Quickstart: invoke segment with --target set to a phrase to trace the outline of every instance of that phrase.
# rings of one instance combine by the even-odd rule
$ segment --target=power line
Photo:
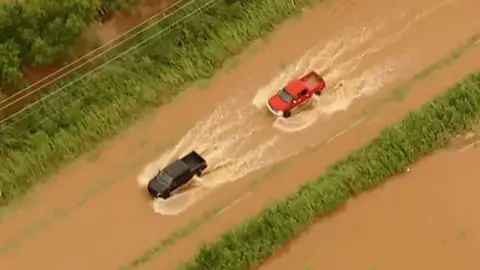
[[[166,9],[158,12],[126,32],[120,35],[92,51],[86,54],[58,70],[50,74],[38,81],[28,86],[3,100],[0,101],[0,106],[8,101],[8,104],[1,106],[0,111],[1,111],[15,103],[41,90],[46,86],[55,82],[85,66],[88,62],[83,63],[71,70],[65,73],[54,80],[35,89],[27,94],[12,101],[10,100],[31,89],[45,81],[51,78],[72,66],[84,60],[92,61],[102,56],[115,49],[134,37],[172,16],[177,12],[182,10],[193,3],[195,0],[190,1],[173,12],[169,14],[152,24],[144,28],[140,31],[130,36],[118,43],[114,44],[114,46],[108,46],[123,38],[162,14],[174,8],[185,0],[179,0]],[[89,59],[90,56],[107,47],[109,48],[103,52]]]
[[[110,59],[101,65],[89,71],[78,78],[61,87],[50,93],[46,95],[40,99],[25,107],[13,114],[0,121],[0,125],[20,114],[26,110],[46,99],[59,93],[63,90],[68,88],[68,87],[90,75],[112,62],[145,44],[155,38],[163,34],[170,29],[175,26],[183,22],[188,19],[195,14],[201,11],[218,0],[211,0],[197,8],[190,13],[156,33],[150,37],[136,44],[130,48],[116,56]],[[1,130],[4,131],[16,123],[21,121],[29,116],[28,115],[8,125]],[[47,116],[39,122],[41,123],[50,116]]]

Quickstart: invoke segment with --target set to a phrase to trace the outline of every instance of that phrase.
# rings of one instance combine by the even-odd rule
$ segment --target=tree
[[[111,14],[120,9],[130,8],[139,2],[139,0],[30,0],[28,1],[10,1],[0,4],[0,87],[5,84],[11,84],[17,81],[21,76],[21,67],[42,64],[49,64],[68,53],[79,37],[89,26],[93,22],[99,18],[99,10],[103,8]]]

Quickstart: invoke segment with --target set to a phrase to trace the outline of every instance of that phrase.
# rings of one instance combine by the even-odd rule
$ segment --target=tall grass
[[[177,268],[183,270],[201,270],[205,269],[216,270],[244,270],[260,264],[262,260],[271,255],[275,248],[284,245],[294,237],[300,229],[310,225],[318,218],[327,215],[343,204],[351,197],[387,181],[389,177],[405,171],[406,166],[446,144],[451,137],[464,131],[474,122],[479,121],[480,111],[480,73],[474,73],[452,87],[444,94],[422,107],[419,111],[409,114],[400,122],[383,130],[379,136],[364,147],[352,153],[346,158],[330,167],[324,175],[312,180],[286,199],[267,208],[254,218],[249,220],[235,229],[226,233],[216,242],[203,246],[197,256],[187,263]]]
[[[240,51],[246,43],[272,30],[275,26],[306,5],[310,0],[249,0],[237,1],[219,0],[207,10],[194,16],[171,31],[155,38],[144,48],[119,59],[81,82],[42,102],[9,121],[0,125],[0,192],[0,206],[6,205],[16,197],[22,195],[33,185],[41,180],[43,175],[65,162],[73,159],[93,147],[102,140],[117,133],[123,128],[148,110],[169,101],[182,90],[184,85],[196,80],[210,77],[222,64],[226,58]],[[163,30],[170,24],[208,2],[208,0],[196,0],[194,4],[145,32],[136,40],[125,46],[136,44]],[[77,74],[73,77],[59,82],[57,88],[66,85],[81,74]]]

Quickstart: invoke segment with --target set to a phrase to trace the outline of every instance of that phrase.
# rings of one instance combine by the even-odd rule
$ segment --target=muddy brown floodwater
[[[273,200],[281,199],[337,160],[373,138],[383,127],[397,121],[409,111],[414,110],[480,65],[480,46],[471,43],[461,57],[424,78],[414,81],[408,90],[392,97],[392,89],[441,58],[450,55],[450,51],[480,31],[480,24],[474,22],[479,6],[476,0],[413,0],[390,2],[375,0],[337,0],[329,7],[319,5],[305,11],[301,17],[285,23],[266,42],[258,41],[237,59],[238,65],[222,71],[200,91],[194,86],[169,105],[164,106],[97,150],[97,156],[87,155],[57,173],[47,184],[40,186],[28,196],[26,203],[14,209],[0,224],[0,261],[3,268],[11,270],[38,269],[116,269],[155,246],[159,251],[140,269],[171,269],[197,252],[198,242],[215,240],[221,233],[257,213]],[[219,166],[218,175],[202,181],[210,189],[208,194],[190,199],[155,207],[156,213],[137,182],[147,166],[165,157],[178,155],[192,148],[205,151],[213,167]],[[261,107],[262,102],[288,79],[312,69],[324,74],[329,86],[313,108],[286,121],[275,120]],[[193,228],[191,222],[216,209],[224,209],[217,214],[202,219],[201,226],[186,233],[184,228]],[[160,249],[157,243],[177,232],[175,241]],[[313,35],[304,36],[301,31],[308,28]],[[227,160],[231,162],[227,167],[222,162]]]
[[[416,269],[436,269],[441,270],[460,269],[471,270],[480,269],[480,262],[477,252],[480,248],[480,217],[477,212],[480,201],[478,194],[480,174],[477,163],[480,158],[480,148],[472,146],[472,142],[466,145],[440,151],[410,167],[410,171],[400,176],[394,177],[391,181],[375,190],[350,201],[345,209],[331,217],[318,222],[260,269],[326,269],[333,270],[356,269],[384,269],[393,270]]]

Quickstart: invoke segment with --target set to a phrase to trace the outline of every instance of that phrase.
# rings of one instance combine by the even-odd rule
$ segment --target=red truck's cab
[[[285,87],[268,99],[267,106],[270,112],[277,116],[281,116],[287,118],[291,116],[292,111],[301,107],[307,103],[311,99],[314,94],[320,95],[326,84],[323,78],[315,72],[313,71],[298,79],[288,82]]]

